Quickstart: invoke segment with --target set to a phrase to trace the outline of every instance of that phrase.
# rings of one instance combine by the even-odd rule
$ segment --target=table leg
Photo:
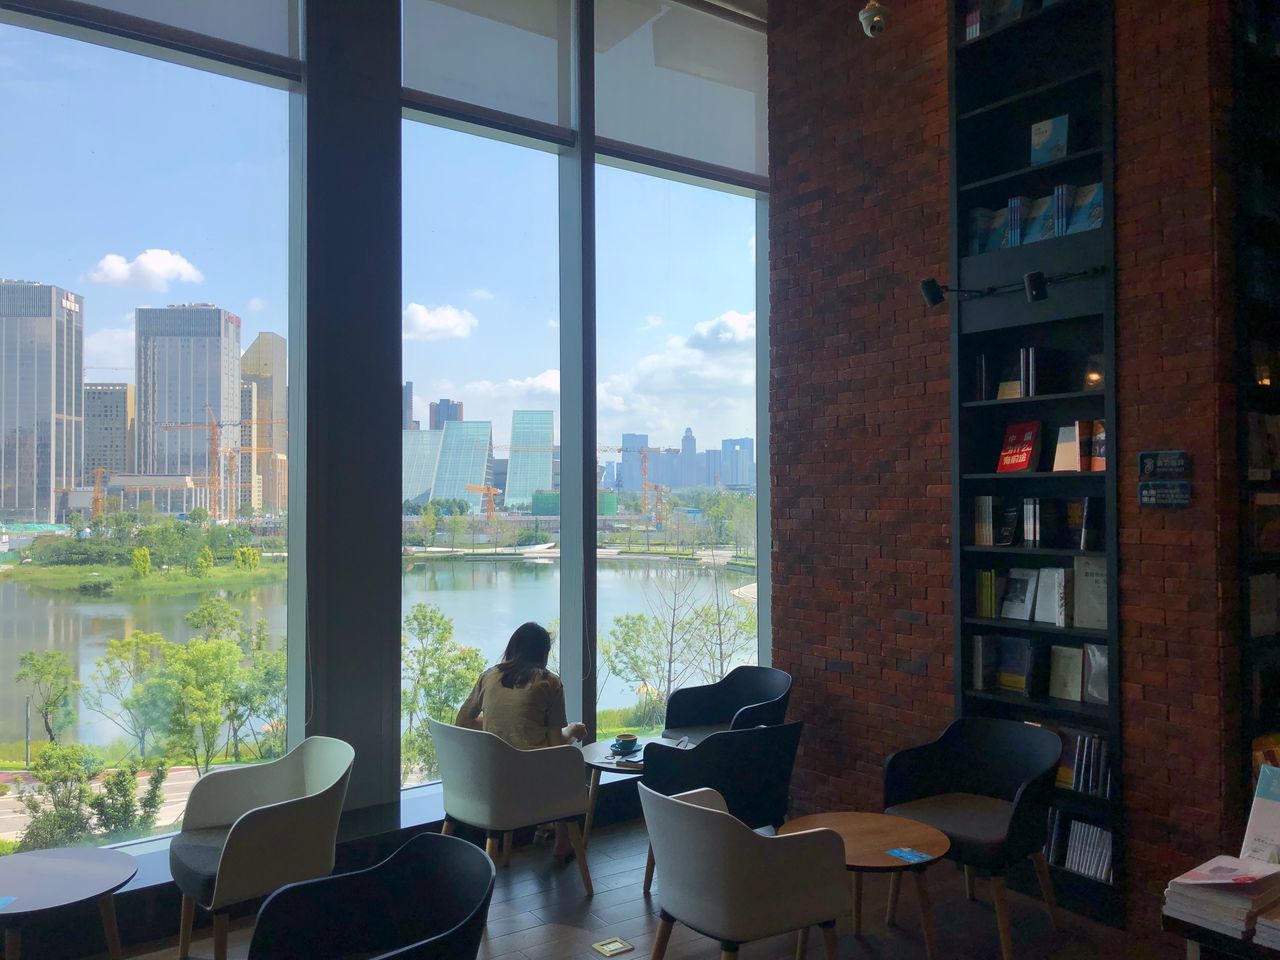
[[[797,933],[797,938],[795,956],[797,960],[805,960],[807,954],[807,950],[809,934],[809,929],[807,926],[801,928]]]
[[[584,847],[589,844],[601,777],[601,770],[592,767],[591,772],[588,802],[584,823],[582,840]]]
[[[108,950],[108,956],[113,960],[120,960],[122,953],[122,948],[119,934],[113,894],[108,893],[100,897],[98,901],[105,938]]]
[[[853,932],[855,937],[860,937],[862,933],[862,909],[863,875],[861,871],[853,871]]]
[[[15,927],[7,927],[5,930],[5,960],[20,960],[21,950],[21,932],[19,928]]]
[[[1187,956],[1187,960],[1200,960],[1201,954],[1200,944],[1196,941],[1186,940]]]
[[[896,912],[899,895],[901,876],[901,872],[892,872],[889,877],[889,888],[886,909],[886,915],[885,920],[886,926],[893,926],[896,921]]]
[[[915,870],[914,875],[920,910],[926,960],[932,960],[934,955],[935,933],[926,878],[924,870]]]

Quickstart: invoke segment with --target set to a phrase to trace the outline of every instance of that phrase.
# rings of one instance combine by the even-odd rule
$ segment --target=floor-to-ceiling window
[[[290,281],[290,89],[287,81],[256,82],[248,69],[231,76],[152,58],[165,50],[103,34],[112,47],[56,35],[57,24],[17,18],[0,26],[0,211],[0,550],[0,851],[120,840],[176,828],[193,782],[220,764],[258,762],[281,755],[286,745]],[[166,24],[268,49],[276,61],[297,57],[296,6],[275,2],[225,9],[211,19]],[[128,14],[165,19],[167,4],[100,4]]]

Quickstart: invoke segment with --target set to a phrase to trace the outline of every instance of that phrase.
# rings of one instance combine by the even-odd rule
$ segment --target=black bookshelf
[[[1112,833],[1112,881],[1106,882],[1066,869],[1061,856],[1050,867],[1060,905],[1119,927],[1125,921],[1123,767],[1118,600],[1117,482],[1114,307],[1114,73],[1112,0],[1024,0],[1018,18],[983,26],[978,37],[965,37],[970,0],[953,0],[950,10],[949,70],[951,210],[950,287],[995,293],[949,296],[951,314],[954,684],[957,715],[1011,718],[1097,737],[1106,747],[1112,789],[1106,798],[1058,788],[1054,803],[1061,819],[1098,825]],[[978,570],[1072,569],[1080,562],[1106,567],[1105,627],[1081,627],[979,615]],[[975,690],[973,654],[975,638],[1020,637],[1044,655],[1032,660],[1047,664],[1050,647],[1104,646],[1108,655],[1107,703],[1026,694],[986,684]],[[974,211],[1005,209],[1010,197],[1042,198],[1062,183],[1080,187],[1100,183],[1104,199],[1101,227],[995,250],[971,241]],[[977,520],[979,498],[1053,498],[1063,509],[1088,499],[1095,527],[1087,549],[1056,536],[1026,545],[980,543]],[[1052,470],[1057,429],[1079,421],[1106,421],[1106,467],[1083,473]],[[1032,395],[1000,396],[991,388],[1024,348],[1034,348],[1055,367],[1052,388]],[[997,469],[1005,429],[1024,420],[1041,423],[1041,460],[1029,471],[1005,474]],[[1068,141],[1059,159],[1031,164],[1030,126],[1065,113],[1068,117]],[[1025,274],[1034,270],[1051,277],[1047,299],[1029,304],[1020,287]],[[1014,870],[1008,882],[1039,897],[1032,871]],[[1102,383],[1085,384],[1085,372],[1101,357]],[[1030,690],[1046,691],[1048,679],[1040,676]]]
[[[1280,324],[1275,323],[1280,285],[1257,274],[1258,263],[1274,264],[1280,255],[1280,148],[1280,111],[1271,92],[1280,80],[1280,37],[1266,37],[1267,17],[1279,12],[1280,0],[1253,0],[1241,5],[1234,41],[1233,143],[1237,201],[1236,232],[1236,275],[1240,492],[1240,643],[1242,662],[1242,796],[1247,802],[1253,795],[1254,752],[1258,738],[1280,733],[1280,634],[1276,622],[1276,581],[1280,574],[1280,542],[1271,543],[1280,533],[1280,444],[1266,441],[1266,417],[1280,417]]]

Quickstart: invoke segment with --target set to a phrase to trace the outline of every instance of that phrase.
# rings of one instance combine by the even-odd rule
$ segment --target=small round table
[[[116,918],[113,894],[136,875],[138,862],[131,856],[116,850],[91,848],[61,848],[14,854],[0,858],[0,924],[5,930],[5,960],[19,960],[21,949],[21,925],[40,914],[94,899],[98,901],[109,956],[114,960],[121,957],[121,947]]]
[[[612,749],[612,742],[600,741],[580,746],[584,762],[591,770],[588,805],[583,832],[583,842],[585,847],[589,842],[601,776],[604,771],[641,776],[642,770],[617,766],[618,760],[631,761],[642,759],[645,745],[649,743],[658,743],[676,747],[679,741],[656,737],[638,739],[638,748],[621,758],[615,756]]]
[[[905,818],[872,813],[838,812],[799,817],[786,822],[778,832],[782,835],[818,828],[827,828],[839,833],[844,843],[847,869],[853,873],[853,925],[855,937],[862,934],[862,879],[864,873],[890,873],[889,899],[886,911],[886,925],[894,922],[900,880],[903,872],[911,871],[916,882],[926,956],[932,960],[935,936],[924,870],[948,852],[950,843],[945,834],[930,826]],[[912,862],[890,854],[889,850],[907,850],[923,855],[923,859]]]

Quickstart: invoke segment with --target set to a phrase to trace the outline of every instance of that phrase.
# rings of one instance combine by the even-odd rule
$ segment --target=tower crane
[[[644,481],[645,490],[654,490],[654,521],[657,528],[662,529],[664,525],[664,509],[665,505],[664,496],[666,493],[670,492],[670,488],[657,484],[651,483]]]
[[[487,521],[492,522],[495,514],[495,496],[504,492],[490,484],[486,484],[482,486],[478,485],[466,484],[465,489],[472,492],[482,493]]]

